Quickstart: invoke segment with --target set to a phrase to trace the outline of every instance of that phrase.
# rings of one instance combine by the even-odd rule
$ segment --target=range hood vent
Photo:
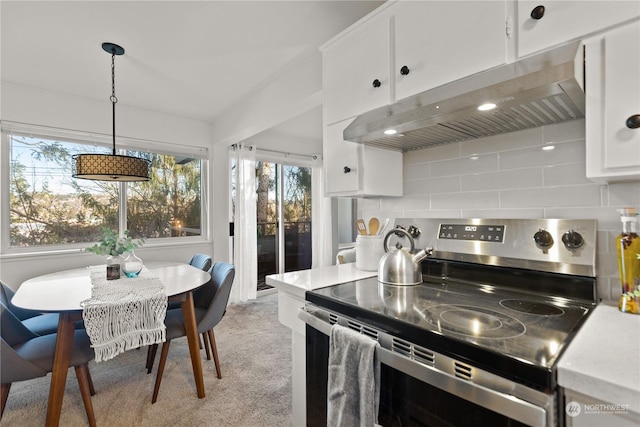
[[[344,131],[343,135],[345,140],[402,152],[510,132],[583,118],[585,109],[584,78],[584,56],[582,44],[574,43],[506,65],[470,76],[401,100],[394,104],[378,108],[358,116]],[[496,108],[489,111],[479,111],[478,106],[488,102],[496,103]],[[384,130],[393,129],[398,132],[394,135],[385,135]]]

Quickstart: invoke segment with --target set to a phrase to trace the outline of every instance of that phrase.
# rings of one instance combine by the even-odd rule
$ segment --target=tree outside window
[[[89,144],[20,135],[8,135],[10,147],[10,203],[9,210],[10,246],[15,247],[68,244],[95,241],[101,233],[103,226],[118,230],[120,191],[126,191],[127,227],[134,238],[148,238],[201,235],[201,160],[156,153],[132,153],[145,156],[152,161],[153,175],[150,181],[122,185],[115,183],[71,178],[72,155],[82,153],[110,153],[108,148]]]

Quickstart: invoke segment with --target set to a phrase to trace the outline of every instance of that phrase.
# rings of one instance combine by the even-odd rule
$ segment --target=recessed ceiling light
[[[547,145],[542,147],[542,150],[548,151],[556,149],[554,145]]]
[[[488,111],[493,109],[496,108],[496,104],[492,103],[487,103],[480,105],[478,108],[479,111]]]
[[[393,135],[397,133],[397,130],[393,129],[388,129],[384,131],[384,134],[387,135]]]

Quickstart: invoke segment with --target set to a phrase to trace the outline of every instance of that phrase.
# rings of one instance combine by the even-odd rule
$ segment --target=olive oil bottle
[[[622,228],[622,232],[617,238],[616,243],[618,260],[618,264],[622,290],[619,302],[619,310],[626,313],[640,314],[640,240],[637,229],[637,214],[634,208],[625,208],[617,210],[621,214]]]

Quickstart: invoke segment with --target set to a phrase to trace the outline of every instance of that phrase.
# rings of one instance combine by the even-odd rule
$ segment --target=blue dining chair
[[[26,327],[4,304],[0,302],[0,355],[2,362],[0,366],[0,381],[1,385],[0,402],[0,419],[2,418],[12,383],[42,377],[53,371],[54,357],[57,338],[57,333],[38,336]],[[90,340],[85,330],[75,330],[73,338],[73,344],[69,365],[74,367],[86,413],[90,426],[96,425],[91,396],[95,395],[95,391],[88,368],[88,362],[94,359],[94,352],[90,345]]]
[[[235,267],[231,264],[217,261],[209,271],[211,278],[209,282],[194,292],[194,300],[197,328],[197,332],[203,336],[208,361],[213,356],[218,379],[222,377],[213,328],[221,321],[226,311],[229,297],[235,274]],[[186,335],[183,316],[181,309],[167,310],[165,321],[166,329],[166,340],[163,344],[151,403],[156,403],[171,340]],[[151,351],[153,355],[148,361],[147,368],[150,373],[155,357],[155,351]],[[157,348],[157,344],[153,345]]]
[[[12,304],[11,301],[15,293],[8,285],[1,281],[0,282],[0,303],[4,304],[6,308],[12,312],[16,318],[18,318],[30,331],[39,336],[56,333],[58,327],[59,315],[56,313],[50,313],[42,314],[38,312],[21,308]]]
[[[209,255],[200,253],[196,253],[189,262],[189,265],[200,269],[204,271],[208,271],[211,267],[212,263],[212,259]],[[169,302],[167,310],[173,309],[177,309],[181,308],[181,302]],[[153,356],[155,357],[155,352]]]
[[[208,254],[196,253],[191,259],[189,263],[190,265],[200,269],[204,271],[208,271],[211,267],[212,263],[212,259]]]

